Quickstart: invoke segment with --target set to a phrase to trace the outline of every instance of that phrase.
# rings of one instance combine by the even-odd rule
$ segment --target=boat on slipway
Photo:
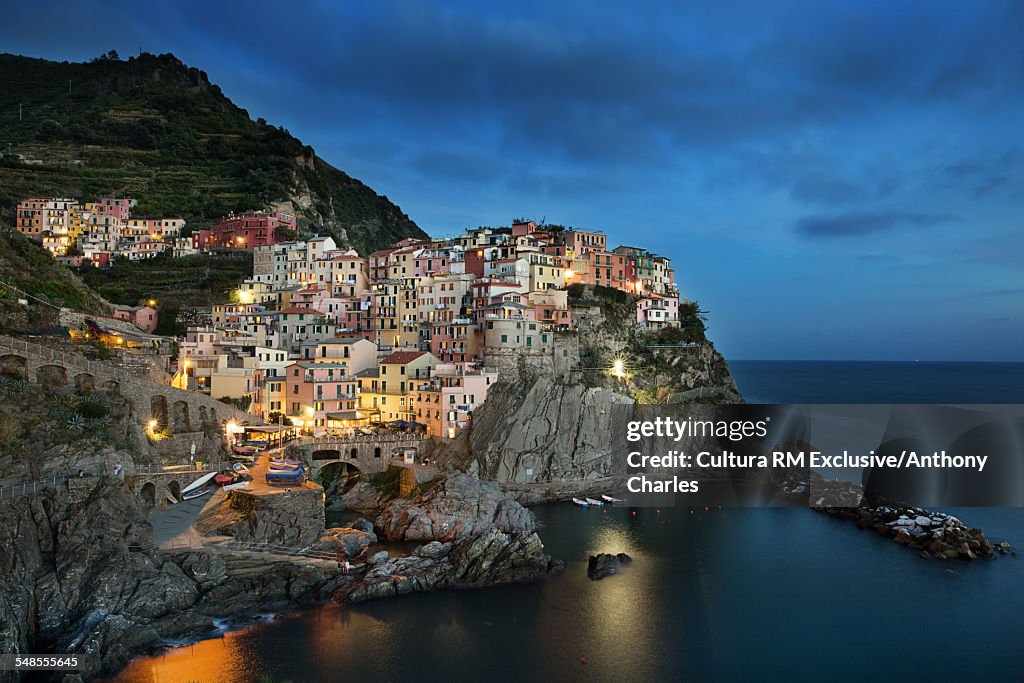
[[[589,507],[589,503],[584,500],[579,498],[573,497],[572,502],[576,505],[583,507]]]
[[[210,493],[210,486],[204,486],[194,490],[186,494],[184,492],[182,495],[182,501],[190,500],[202,497]]]
[[[218,473],[216,472],[211,472],[201,476],[196,480],[181,490],[182,499],[184,500],[189,499],[187,495],[201,489],[209,483]]]

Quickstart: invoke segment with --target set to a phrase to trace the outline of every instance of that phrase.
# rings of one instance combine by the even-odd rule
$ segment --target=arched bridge
[[[335,463],[344,463],[358,470],[364,474],[373,474],[385,471],[394,460],[401,457],[407,450],[415,450],[420,458],[425,453],[429,442],[428,437],[418,436],[389,435],[385,436],[323,437],[306,439],[298,444],[303,450],[305,458],[312,463],[314,473],[326,466]]]

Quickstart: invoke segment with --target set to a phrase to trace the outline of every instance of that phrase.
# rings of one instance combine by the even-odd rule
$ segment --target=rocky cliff
[[[492,389],[485,404],[475,415],[470,427],[445,447],[437,457],[439,462],[470,472],[484,479],[505,484],[547,484],[552,482],[599,483],[623,474],[622,463],[611,457],[610,449],[619,419],[630,412],[634,399],[604,388],[587,387],[581,383],[566,384],[542,376],[530,384],[501,383]]]
[[[136,500],[120,480],[112,478],[73,479],[64,486],[33,495],[0,502],[0,547],[5,549],[0,555],[0,653],[58,652],[91,655],[85,677],[89,681],[103,671],[110,672],[140,652],[166,639],[200,635],[212,631],[215,617],[265,609],[287,601],[314,600],[329,596],[338,571],[331,563],[298,563],[262,554],[243,553],[215,554],[196,552],[161,554],[153,549],[152,529]]]

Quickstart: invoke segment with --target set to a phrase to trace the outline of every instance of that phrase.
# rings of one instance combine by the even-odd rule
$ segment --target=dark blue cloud
[[[901,227],[910,227],[914,228],[929,227],[956,220],[957,217],[949,214],[921,213],[898,211],[888,212],[851,212],[829,215],[814,215],[801,218],[796,225],[796,232],[804,238],[817,238],[867,236]]]

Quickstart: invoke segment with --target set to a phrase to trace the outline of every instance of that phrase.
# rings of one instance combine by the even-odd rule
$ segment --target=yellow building
[[[372,421],[387,422],[398,420],[415,421],[415,395],[419,384],[430,376],[431,368],[438,364],[438,359],[429,353],[421,351],[400,351],[391,354],[381,360],[378,368],[367,370],[357,375],[359,386],[359,409],[372,417]]]

